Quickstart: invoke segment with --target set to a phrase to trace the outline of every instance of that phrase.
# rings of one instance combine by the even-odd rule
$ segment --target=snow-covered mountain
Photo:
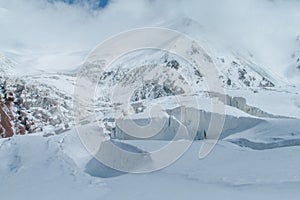
[[[284,81],[290,78],[288,74],[283,78],[269,69],[262,65],[257,64],[254,57],[250,54],[246,55],[239,52],[231,51],[226,51],[213,43],[210,43],[205,37],[205,32],[199,24],[190,18],[185,18],[164,24],[171,28],[175,27],[184,33],[191,36],[195,36],[198,43],[206,48],[210,55],[210,59],[214,62],[219,72],[219,77],[228,97],[227,102],[223,102],[229,107],[226,109],[236,109],[256,117],[274,117],[278,116],[293,117],[299,117],[299,109],[298,86]],[[136,111],[131,114],[142,112],[159,101],[163,102],[169,101],[170,97],[178,95],[187,95],[186,91],[180,86],[185,85],[194,88],[194,94],[187,94],[190,95],[198,95],[200,99],[205,98],[212,95],[207,87],[205,77],[203,73],[183,59],[175,55],[163,51],[145,50],[141,50],[127,55],[117,61],[108,69],[101,73],[96,95],[97,101],[96,108],[100,121],[105,121],[114,117],[111,111],[112,89],[118,84],[122,83],[128,85],[142,80],[143,84],[136,88],[132,95],[131,100],[132,108]],[[43,109],[43,123],[52,117],[44,113],[52,114],[57,113],[55,118],[58,123],[50,122],[55,126],[62,124],[68,127],[72,120],[72,97],[76,80],[76,71],[68,73],[41,73],[29,74],[24,76],[20,75],[13,79],[9,78],[7,82],[9,89],[17,92],[20,98],[24,98],[24,93],[28,96],[32,96],[31,103],[26,102],[25,109]],[[13,62],[3,56],[1,58],[1,68],[6,74],[10,74],[17,63]],[[143,80],[144,76],[156,70],[162,68],[162,74],[151,80]],[[265,101],[266,96],[274,96],[273,100],[278,109],[273,109],[274,106],[269,101]],[[92,79],[97,77],[90,71],[92,67],[99,67],[91,65],[88,69],[87,74]],[[284,100],[294,102],[284,109],[281,103]],[[297,65],[298,59],[298,51],[296,50],[292,57]],[[24,88],[24,91],[19,92],[17,88]],[[174,80],[182,80],[182,83],[174,82]],[[295,70],[298,70],[298,66],[294,66]],[[35,113],[36,111],[31,110],[30,113]],[[53,111],[54,108],[61,111]],[[178,79],[178,74],[182,77]],[[300,43],[297,38],[296,42]],[[3,80],[7,79],[8,75]]]
[[[298,170],[300,163],[296,158],[300,150],[300,36],[291,32],[293,40],[287,48],[290,56],[276,66],[261,58],[258,53],[243,46],[229,46],[221,42],[206,25],[198,22],[190,17],[185,16],[156,21],[154,26],[174,29],[194,39],[206,52],[192,45],[188,46],[184,56],[201,55],[215,65],[224,95],[208,87],[206,74],[200,67],[190,63],[182,57],[169,52],[151,49],[144,49],[131,52],[118,58],[106,70],[98,70],[107,60],[96,62],[82,61],[86,51],[75,51],[81,53],[50,53],[46,51],[39,53],[17,52],[15,57],[6,50],[0,56],[0,67],[1,123],[0,136],[7,137],[7,127],[13,130],[14,136],[0,139],[0,197],[7,199],[20,199],[25,192],[30,199],[83,199],[139,199],[172,199],[195,198],[221,199],[232,193],[231,199],[282,199],[282,194],[291,199],[298,199],[300,178]],[[171,142],[180,146],[187,141],[187,135],[192,137],[193,143],[186,153],[172,165],[157,172],[140,175],[129,174],[106,166],[91,155],[81,136],[98,136],[93,142],[101,144],[96,152],[105,151],[104,159],[111,159],[116,163],[120,162],[131,170],[143,169],[143,163],[137,161],[132,163],[109,146],[110,142],[125,151],[144,155],[143,159],[151,166],[160,165],[151,153],[161,150]],[[95,94],[84,94],[86,102],[78,102],[74,95],[78,81],[78,76],[83,76],[92,82],[97,82]],[[197,157],[202,146],[214,143],[217,138],[217,143],[212,152],[203,161]],[[212,117],[219,119],[215,124],[221,124],[225,120],[219,137],[210,129]],[[147,131],[143,131],[143,126],[150,125],[155,134],[148,138],[143,137]],[[42,65],[43,71],[29,71],[27,65],[32,66]],[[123,99],[126,95],[115,92],[125,91],[132,89],[129,99]],[[132,135],[127,131],[133,121],[139,126],[131,129]],[[165,41],[165,46],[173,46],[177,41]],[[72,65],[58,72],[52,70],[66,65]],[[85,107],[85,112],[78,112],[78,105]],[[275,55],[270,54],[268,59],[274,59]],[[225,110],[215,110],[214,107],[221,107]],[[281,1],[273,1],[273,6]],[[184,130],[177,136],[178,130]]]

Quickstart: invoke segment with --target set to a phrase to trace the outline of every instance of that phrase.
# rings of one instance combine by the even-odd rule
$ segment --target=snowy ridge
[[[290,81],[297,84],[298,86],[300,83],[300,36],[297,36],[295,43],[296,43],[296,48],[291,56],[291,60],[289,64],[287,66],[286,72],[286,76],[290,77]]]
[[[9,59],[0,53],[0,72],[1,76],[9,76],[14,75],[15,71],[16,62],[13,61]]]

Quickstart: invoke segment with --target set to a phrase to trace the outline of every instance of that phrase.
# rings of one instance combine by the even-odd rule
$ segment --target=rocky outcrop
[[[71,100],[71,98],[55,89],[44,84],[33,83],[28,83],[22,78],[13,79],[8,77],[0,77],[0,96],[4,97],[0,102],[1,124],[0,131],[1,137],[10,137],[14,135],[35,133],[43,131],[46,126],[51,129],[56,130],[60,133],[69,128],[69,123],[71,123],[72,113],[69,101]]]
[[[13,126],[11,122],[12,119],[11,119],[3,109],[2,106],[4,105],[0,105],[0,139],[1,137],[5,138],[6,137],[10,137],[14,135]]]
[[[253,69],[251,65],[255,65],[254,63],[250,63],[250,61],[246,61],[236,58],[238,59],[234,60],[227,66],[222,70],[222,74],[219,78],[223,81],[225,89],[226,88],[244,88],[242,87],[251,88],[270,88],[275,87],[275,83],[274,83],[267,77],[262,73]],[[221,62],[222,65],[226,65],[224,62]]]

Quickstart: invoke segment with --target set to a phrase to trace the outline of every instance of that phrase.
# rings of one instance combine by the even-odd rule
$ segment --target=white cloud
[[[156,25],[164,21],[187,16],[196,20],[210,33],[209,37],[221,42],[225,45],[247,49],[255,53],[257,57],[263,61],[270,59],[269,64],[284,63],[292,51],[291,46],[296,35],[300,35],[300,2],[296,0],[242,0],[191,0],[187,1],[181,0],[113,0],[105,9],[92,11],[87,8],[76,5],[67,5],[63,3],[49,3],[45,0],[0,0],[0,51],[7,51],[12,50],[29,54],[33,52],[37,53],[50,52],[71,52],[91,49],[106,38],[121,31],[139,27]]]
[[[13,48],[30,49],[35,48],[43,50],[66,50],[80,48],[90,48],[98,42],[114,33],[131,28],[146,25],[152,20],[151,11],[146,2],[136,0],[129,3],[127,1],[113,2],[105,9],[98,11],[91,11],[86,8],[81,7],[77,5],[67,5],[63,3],[56,3],[54,4],[48,3],[44,0],[0,0],[1,13],[0,24],[1,28],[0,37],[0,41],[2,48]]]

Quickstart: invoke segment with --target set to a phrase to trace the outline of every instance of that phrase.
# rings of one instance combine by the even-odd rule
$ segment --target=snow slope
[[[278,199],[287,198],[293,200],[299,199],[300,176],[299,171],[300,163],[298,158],[300,147],[289,147],[277,149],[269,149],[261,151],[252,150],[234,145],[225,141],[220,141],[210,155],[203,160],[199,160],[198,154],[202,141],[195,142],[187,152],[175,163],[169,167],[157,172],[139,175],[118,173],[103,166],[95,161],[91,164],[92,157],[86,152],[75,132],[69,132],[61,135],[47,138],[37,135],[26,136],[0,140],[0,156],[1,160],[0,169],[1,173],[0,192],[2,199],[16,200],[25,197],[31,199],[61,199],[71,198],[75,200],[84,198],[89,200],[104,199],[154,199],[197,199],[201,198],[210,199]],[[149,151],[155,146],[163,146],[167,142],[151,141],[131,141],[130,144]],[[128,150],[128,146],[123,144],[123,148]]]
[[[90,199],[97,199],[97,197],[104,194],[106,190],[107,190],[103,181],[91,178],[78,168],[72,159],[64,153],[61,147],[62,139],[64,138],[53,138],[51,139],[40,136],[28,136],[24,137],[14,137],[14,138],[1,141],[1,165],[0,163],[1,179],[0,183],[1,187],[1,199],[17,199],[24,198],[25,193],[27,199],[64,199],[68,198],[77,199],[81,199],[85,198]],[[99,186],[103,189],[98,190]]]
[[[16,69],[15,68],[16,62],[13,61],[9,59],[5,56],[0,53],[0,70],[1,76],[10,75],[10,76],[15,74]]]

